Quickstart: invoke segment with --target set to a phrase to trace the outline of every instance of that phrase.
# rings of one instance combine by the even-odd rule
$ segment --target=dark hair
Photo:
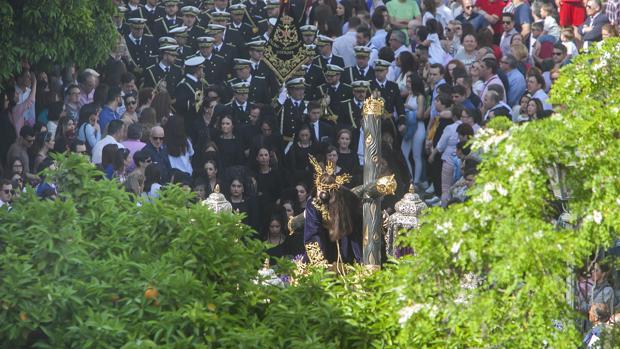
[[[160,168],[158,164],[152,163],[146,167],[145,172],[145,177],[144,188],[145,192],[149,192],[151,189],[152,184],[157,183],[159,183],[162,179],[162,173]]]
[[[543,75],[533,71],[527,75],[528,79],[530,77],[534,77],[539,85],[541,86],[540,88],[544,90],[546,86],[544,78]]]
[[[139,140],[142,136],[143,132],[143,128],[141,124],[139,123],[133,123],[128,126],[127,134],[127,138],[133,140]]]
[[[425,87],[423,79],[422,79],[416,71],[409,76],[410,81],[411,79],[411,84],[412,94],[416,96],[423,95],[424,97],[425,93]]]
[[[445,74],[445,69],[443,65],[438,63],[434,63],[429,66],[429,69],[439,69],[440,76]]]
[[[353,29],[353,28],[357,29],[361,24],[361,20],[359,17],[355,16],[352,16],[348,19],[349,29]],[[341,1],[341,4],[343,4],[343,1]],[[345,14],[346,16],[346,13]],[[345,19],[346,21],[346,18]]]
[[[109,122],[109,124],[107,126],[107,134],[109,135],[113,135],[122,130],[124,126],[124,124],[122,120],[120,120],[116,119]]]
[[[113,165],[115,171],[119,171],[124,170],[125,164],[125,162],[129,156],[130,152],[128,149],[124,148],[118,148],[114,156],[114,160]]]
[[[434,0],[423,0],[422,3],[425,9],[432,14],[435,15],[436,11],[436,4]]]
[[[447,108],[449,108],[452,106],[453,102],[451,96],[447,94],[441,93],[435,98],[441,103],[441,104]]]
[[[473,127],[468,124],[461,123],[457,128],[457,131],[458,135],[463,136],[467,136],[465,137],[469,138],[474,136],[474,132]]]
[[[510,21],[514,21],[515,16],[514,15],[513,13],[507,12],[503,12],[501,16],[502,18],[504,17],[508,17],[512,20]]]
[[[85,123],[88,123],[89,121],[90,116],[96,114],[98,111],[99,107],[94,103],[89,103],[84,105],[80,108],[79,115],[78,123],[80,126]]]
[[[185,128],[183,119],[179,117],[175,117],[168,121],[164,127],[165,131],[165,143],[168,149],[169,154],[176,157],[181,156],[187,152],[189,146],[188,139],[185,132]]]
[[[112,164],[115,162],[116,154],[118,150],[118,145],[112,143],[104,146],[102,150],[102,160],[101,164],[104,169],[107,165]]]
[[[135,81],[135,77],[132,73],[128,72],[126,72],[121,75],[121,84],[125,84],[131,82],[131,81]]]
[[[536,106],[536,111],[534,115],[532,116],[536,119],[540,119],[544,117],[543,112],[544,114],[544,108],[541,100],[537,98],[531,98],[528,102],[528,104],[533,101]]]
[[[452,86],[452,92],[453,94],[457,94],[463,96],[467,95],[467,91],[465,87],[461,85],[455,84],[456,85]]]
[[[487,59],[483,59],[482,63],[489,69],[491,70],[492,74],[496,74],[497,72],[498,67],[498,63],[496,59],[492,58],[485,58]]]
[[[114,102],[117,98],[121,96],[121,88],[119,87],[113,86],[109,88],[107,96],[105,103],[107,104],[108,103]]]
[[[150,87],[144,87],[138,90],[138,106],[140,106],[144,105],[153,97],[154,89]]]
[[[110,88],[108,84],[103,83],[101,83],[96,87],[93,98],[93,103],[97,104],[98,106],[102,106],[105,104],[108,97],[109,92]]]
[[[60,119],[60,115],[61,115],[64,108],[64,103],[61,101],[57,101],[51,103],[48,110],[48,120],[51,121],[57,121]]]
[[[133,155],[133,160],[136,165],[137,166],[138,166],[140,162],[145,162],[148,158],[149,160],[150,156],[148,152],[144,150],[138,150],[140,151],[136,151]]]
[[[408,51],[404,51],[400,53],[399,57],[400,61],[401,75],[403,75],[409,72],[416,72],[418,69],[418,65],[413,54]]]
[[[317,101],[310,101],[308,104],[307,108],[308,112],[315,109],[321,109],[321,104]]]
[[[127,100],[130,98],[135,98],[137,103],[137,93],[134,91],[130,91],[132,92],[126,94],[122,97],[124,102],[126,106],[127,104]]]
[[[24,138],[27,137],[34,137],[35,135],[34,129],[30,126],[28,125],[24,125],[20,130],[20,137]]]
[[[364,25],[362,25],[357,27],[357,33],[358,33],[362,34],[365,38],[369,38],[371,37],[371,33],[370,29],[366,26]]]
[[[476,108],[467,108],[465,110],[469,116],[473,118],[475,123],[479,125],[481,124],[482,120],[482,116],[480,110]]]
[[[376,28],[379,29],[383,29],[385,26],[385,20],[382,11],[378,11],[380,7],[377,7],[374,12],[371,18],[372,25]]]
[[[477,38],[478,46],[479,48],[484,47],[492,47],[493,45],[493,32],[488,28],[481,28],[477,33]]]
[[[589,310],[593,313],[596,318],[596,321],[600,322],[605,323],[610,320],[611,313],[609,308],[607,304],[603,303],[596,303],[591,305]]]
[[[379,50],[378,54],[378,58],[381,59],[391,62],[394,60],[394,53],[392,49],[388,46],[385,46]]]
[[[467,146],[467,141],[461,141],[457,143],[457,145],[456,149],[461,151],[465,156],[469,155],[471,152],[471,148],[468,144]]]

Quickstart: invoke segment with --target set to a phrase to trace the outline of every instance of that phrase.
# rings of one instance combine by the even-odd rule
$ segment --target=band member
[[[158,64],[152,65],[146,69],[143,87],[155,87],[162,84],[164,80],[167,91],[174,97],[175,88],[180,81],[183,75],[181,68],[175,64],[178,56],[178,45],[166,45],[159,48],[162,57]]]
[[[354,48],[356,60],[356,65],[346,68],[342,78],[342,82],[349,83],[358,80],[372,81],[375,77],[373,68],[369,64],[370,55],[372,51],[371,47],[363,46],[355,46]]]
[[[177,86],[175,93],[175,109],[178,115],[184,118],[188,134],[192,134],[191,130],[192,125],[196,124],[197,120],[202,117],[201,110],[204,92],[203,80],[204,76],[203,65],[205,58],[201,56],[194,56],[185,60],[185,76]]]
[[[153,35],[158,38],[169,34],[170,29],[183,25],[183,19],[178,16],[180,0],[167,0],[163,2],[165,7],[165,16],[155,19],[153,26]]]
[[[325,74],[326,83],[320,86],[319,87],[320,96],[315,96],[314,100],[328,96],[330,101],[329,105],[331,109],[335,109],[342,101],[352,98],[351,86],[340,82],[341,75],[344,69],[336,65],[328,64]]]
[[[150,35],[144,33],[147,20],[144,18],[130,18],[128,22],[130,29],[130,33],[124,37],[131,57],[141,71],[145,69],[155,61],[151,58],[156,47],[155,39]]]
[[[306,114],[307,102],[304,100],[306,87],[304,78],[295,78],[288,81],[286,84],[288,94],[283,100],[279,100],[278,113],[278,129],[283,137],[284,141],[292,145],[296,132],[300,127],[305,114]]]
[[[219,85],[223,84],[226,79],[226,63],[223,57],[213,53],[213,44],[216,39],[206,36],[197,38],[199,49],[198,54],[205,58],[204,67],[205,80],[211,85],[215,84]]]

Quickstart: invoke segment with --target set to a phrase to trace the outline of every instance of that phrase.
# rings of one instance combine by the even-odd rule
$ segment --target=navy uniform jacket
[[[255,4],[251,4],[253,3],[249,0],[243,3],[245,3],[248,14],[253,17],[252,18],[255,22],[260,19],[265,18],[266,18],[265,2],[260,0],[257,0]]]
[[[341,76],[341,81],[349,84],[355,81],[362,80],[367,81],[371,81],[375,80],[375,76],[373,68],[369,66],[366,68],[364,76],[360,75],[359,68],[356,66],[352,66],[345,69]]]
[[[241,105],[240,107],[233,98],[233,100],[226,104],[236,126],[245,125],[249,123],[249,113],[251,104],[249,101],[245,103],[245,109],[243,109]]]
[[[252,76],[250,83],[248,97],[248,101],[254,103],[266,105],[270,104],[273,96],[270,93],[270,89],[268,85],[267,81],[264,77],[258,76]],[[242,82],[239,78],[235,78],[228,81],[229,86]],[[232,94],[232,90],[230,93]]]
[[[153,25],[153,34],[157,39],[163,36],[167,36],[170,30],[183,25],[183,21],[181,17],[176,17],[175,21],[169,20],[164,16],[156,19]]]
[[[330,98],[330,103],[329,107],[333,110],[338,107],[341,101],[347,100],[352,98],[352,89],[350,85],[340,82],[336,90],[327,84],[320,85],[318,89],[321,92],[319,98],[328,94]]]
[[[296,133],[300,128],[307,105],[307,101],[301,101],[298,107],[295,107],[291,98],[287,98],[283,105],[279,105],[278,114],[278,121],[277,128],[286,143],[287,142],[292,141]]]
[[[381,94],[381,97],[385,100],[384,105],[384,110],[392,116],[395,112],[398,120],[398,124],[405,123],[405,117],[404,104],[400,94],[400,90],[397,84],[391,81],[386,80],[383,88],[382,89],[375,79],[371,83],[371,91],[379,90]]]
[[[246,43],[244,36],[242,32],[236,29],[228,27],[225,31],[224,34],[223,38],[223,42],[227,44],[231,44],[235,47],[236,47],[238,51],[242,51],[240,49],[245,47],[245,41]],[[236,57],[234,58],[238,58],[240,57]]]
[[[243,39],[243,41],[239,44],[243,44],[242,45],[246,42],[249,42],[256,35],[253,31],[253,30],[252,26],[248,23],[244,21],[243,21],[238,29],[237,29],[233,23],[229,24],[228,30],[233,30],[237,31],[242,35]]]
[[[163,17],[166,15],[164,8],[160,6],[156,6],[155,10],[152,12],[148,11],[144,5],[140,5],[139,9],[129,12],[128,18],[142,18],[147,19],[145,31],[146,29],[149,34],[153,35],[154,24],[156,19]]]
[[[222,56],[218,55],[212,53],[210,60],[205,57],[205,61],[203,64],[204,68],[205,78],[210,84],[215,84],[222,85],[226,80],[228,67],[226,62]]]
[[[132,59],[140,68],[145,69],[149,66],[154,63],[153,59],[153,55],[157,47],[156,42],[153,36],[145,34],[141,37],[139,46],[134,43],[130,38],[128,34],[124,37],[130,54]]]
[[[336,112],[338,116],[337,124],[341,128],[348,128],[352,130],[356,129],[360,129],[362,126],[362,110],[357,104],[353,98],[351,98],[340,102],[338,106],[335,107],[334,112]],[[354,147],[353,140],[352,141],[352,148]]]
[[[346,67],[345,66],[343,58],[339,56],[332,54],[332,56],[329,62],[326,59],[319,55],[318,57],[314,58],[313,63],[320,67],[323,72],[327,69],[327,64],[337,65],[338,66],[342,68]]]
[[[227,68],[225,72],[227,76],[230,76],[232,72],[233,62],[234,58],[238,58],[237,48],[229,43],[223,43],[219,50],[214,45],[213,52],[214,53],[222,57],[226,63],[226,68]]]
[[[316,96],[320,94],[320,91],[317,90],[319,86],[325,83],[323,72],[317,65],[311,64],[305,74],[305,81],[308,86],[306,89],[306,96],[310,96],[311,99],[317,99]]]
[[[161,80],[165,80],[166,84],[166,88],[170,95],[174,97],[175,89],[182,78],[183,75],[182,70],[179,66],[175,65],[171,65],[169,68],[169,72],[167,73],[162,69],[158,63],[148,67],[145,73],[143,87],[150,87],[155,88]]]
[[[201,37],[205,35],[205,28],[201,26],[196,24],[188,31],[188,40],[187,44],[191,46],[194,51],[194,52],[198,50],[198,46],[197,43],[196,38]]]
[[[190,130],[197,120],[202,117],[200,110],[196,111],[196,103],[202,103],[202,99],[204,94],[203,89],[203,83],[200,81],[195,81],[187,76],[186,75],[177,86],[174,95],[175,99],[175,103],[174,105],[177,115],[184,117],[186,129]]]
[[[310,243],[318,243],[324,258],[329,264],[338,261],[338,243],[341,256],[341,261],[345,263],[358,262],[362,261],[363,242],[362,233],[362,211],[360,202],[353,193],[346,189],[340,189],[346,192],[347,199],[351,201],[353,207],[351,207],[352,221],[354,225],[353,231],[336,241],[331,241],[328,231],[323,224],[323,220],[320,213],[315,207],[310,197],[307,202],[305,213],[304,238],[304,243],[307,253]]]

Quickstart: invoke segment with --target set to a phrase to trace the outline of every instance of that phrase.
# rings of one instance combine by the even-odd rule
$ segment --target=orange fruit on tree
[[[159,294],[158,290],[154,287],[149,287],[144,293],[144,295],[147,300],[156,299],[159,295]]]

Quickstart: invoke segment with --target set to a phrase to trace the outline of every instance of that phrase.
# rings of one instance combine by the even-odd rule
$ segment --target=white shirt
[[[446,126],[438,143],[437,144],[437,150],[442,153],[441,159],[445,161],[450,161],[452,156],[456,154],[456,147],[459,141],[457,130],[458,126],[462,123],[459,119],[457,121],[447,126]]]
[[[172,169],[177,169],[183,172],[187,173],[191,175],[193,174],[193,169],[191,163],[191,158],[194,154],[193,146],[190,140],[188,138],[187,143],[188,147],[185,153],[177,157],[169,155],[169,159],[170,163]]]
[[[108,135],[102,139],[98,142],[95,145],[92,150],[92,158],[91,162],[95,164],[96,165],[101,164],[102,160],[102,151],[105,146],[109,144],[116,144],[120,150],[120,148],[125,148],[122,144],[118,142],[115,138],[110,135]]]
[[[357,43],[356,38],[356,31],[349,31],[337,38],[335,40],[333,44],[333,54],[342,57],[344,61],[345,67],[353,66],[356,62],[354,47]]]
[[[552,106],[548,103],[547,102],[548,98],[549,98],[547,94],[545,93],[543,89],[539,89],[539,90],[535,92],[532,96],[532,99],[535,98],[539,99],[542,102],[544,110],[552,110]]]

